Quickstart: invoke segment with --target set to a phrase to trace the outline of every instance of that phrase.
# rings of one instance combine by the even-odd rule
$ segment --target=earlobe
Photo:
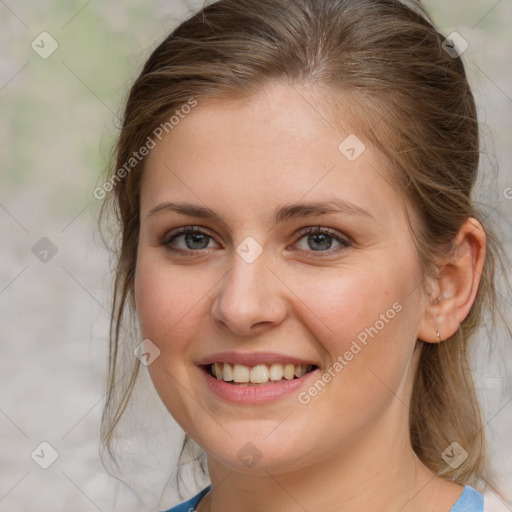
[[[486,238],[484,228],[475,218],[469,218],[462,226],[454,239],[450,253],[440,265],[439,277],[433,288],[435,294],[426,306],[417,337],[426,342],[434,343],[448,339],[456,333],[461,324],[467,316],[474,302],[480,281],[485,259]]]
[[[431,343],[437,343],[445,340],[452,336],[456,332],[460,325],[454,314],[453,302],[449,294],[445,294],[439,296],[427,306],[425,316],[421,323],[417,338],[423,341]]]

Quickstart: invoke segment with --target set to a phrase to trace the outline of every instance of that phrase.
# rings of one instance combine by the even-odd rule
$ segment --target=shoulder
[[[470,486],[466,485],[462,494],[459,499],[450,512],[510,512],[511,508],[506,505],[501,499],[488,488],[484,489],[483,495]],[[199,503],[205,494],[210,490],[211,486],[209,485],[189,500],[178,505],[164,512],[194,512],[195,508]]]
[[[461,495],[455,504],[451,509],[450,512],[484,512],[484,498],[482,494],[469,485],[465,485],[463,491]]]
[[[193,497],[187,501],[180,504],[164,512],[194,512],[196,507],[199,503],[203,496],[210,490],[211,486],[209,485]]]
[[[487,487],[484,490],[482,494],[469,485],[465,485],[463,493],[450,511],[451,512],[510,512],[512,509],[508,506],[494,493]]]

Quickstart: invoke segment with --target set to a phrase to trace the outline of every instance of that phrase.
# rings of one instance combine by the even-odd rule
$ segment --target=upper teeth
[[[232,381],[239,383],[265,383],[269,381],[278,381],[282,379],[290,380],[295,377],[299,377],[312,370],[312,365],[276,364],[266,365],[262,364],[251,367],[240,364],[219,363],[215,362],[211,367],[213,375],[219,380]]]

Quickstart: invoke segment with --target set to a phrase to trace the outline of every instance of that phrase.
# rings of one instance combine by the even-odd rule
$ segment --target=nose
[[[235,252],[232,258],[230,270],[221,281],[220,288],[212,303],[211,310],[212,320],[216,325],[237,335],[244,336],[251,336],[278,325],[283,321],[287,313],[286,301],[282,283],[268,266],[264,251],[252,264],[246,261]]]

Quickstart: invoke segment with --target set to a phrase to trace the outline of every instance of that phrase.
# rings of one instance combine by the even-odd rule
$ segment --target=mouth
[[[317,365],[307,364],[280,363],[266,364],[258,364],[251,366],[237,363],[233,364],[222,362],[215,362],[203,366],[204,370],[212,377],[231,385],[238,386],[259,386],[274,385],[285,382],[299,379],[317,369]]]

